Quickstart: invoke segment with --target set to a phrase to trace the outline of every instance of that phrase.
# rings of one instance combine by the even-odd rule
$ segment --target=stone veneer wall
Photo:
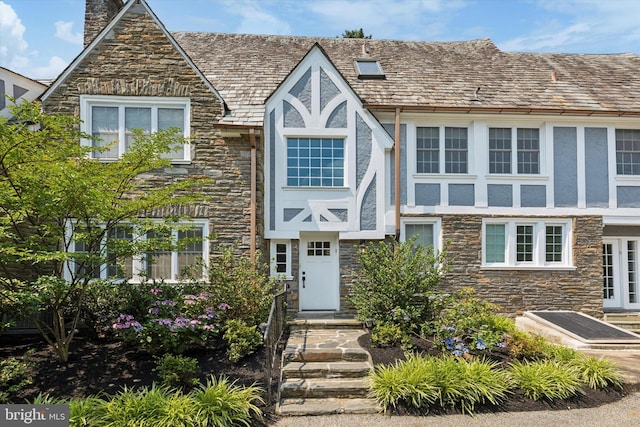
[[[602,235],[603,225],[601,216],[573,217],[573,253],[575,270],[482,270],[481,265],[482,244],[481,235],[483,217],[468,215],[443,215],[442,220],[442,231],[445,241],[449,241],[448,251],[452,260],[451,268],[443,283],[443,289],[452,291],[467,286],[475,288],[478,296],[499,304],[505,313],[516,313],[528,310],[574,310],[602,318]]]
[[[180,97],[189,97],[191,106],[192,163],[156,171],[139,177],[151,185],[161,186],[170,181],[188,178],[213,178],[214,183],[200,188],[211,198],[208,202],[185,208],[181,211],[195,217],[209,219],[211,232],[217,234],[217,242],[231,245],[240,242],[240,250],[247,251],[249,247],[250,217],[250,175],[251,147],[248,135],[236,138],[223,138],[215,125],[223,113],[221,102],[178,52],[141,6],[135,6],[122,19],[109,35],[96,46],[48,98],[43,108],[50,112],[80,116],[79,96],[83,94],[97,95]],[[263,166],[259,160],[257,186],[258,218],[262,217]],[[159,212],[153,212],[149,214],[162,216],[173,213],[174,208]],[[257,137],[258,159],[262,159],[262,141]],[[263,241],[258,239],[258,248],[262,248]],[[259,230],[257,236],[263,236]]]

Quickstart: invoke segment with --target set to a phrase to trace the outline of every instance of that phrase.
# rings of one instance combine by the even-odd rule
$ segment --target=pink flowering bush
[[[159,288],[153,288],[149,291],[155,297],[144,319],[135,319],[133,315],[127,314],[120,314],[112,327],[124,340],[139,345],[141,349],[145,350],[153,354],[180,354],[189,348],[205,346],[219,337],[223,315],[230,306],[223,304],[215,304],[208,292],[202,292],[195,294],[180,294],[171,299],[165,299],[163,290]]]

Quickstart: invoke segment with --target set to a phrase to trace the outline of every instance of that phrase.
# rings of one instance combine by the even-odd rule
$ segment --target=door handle
[[[302,287],[305,288],[306,286],[305,287],[306,276],[306,272],[303,271],[302,274]]]

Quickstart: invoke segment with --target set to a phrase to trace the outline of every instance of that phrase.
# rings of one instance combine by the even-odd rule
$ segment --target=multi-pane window
[[[639,303],[638,292],[638,282],[637,275],[638,277],[637,264],[637,245],[635,240],[628,240],[627,243],[627,268],[628,290],[628,303]]]
[[[539,129],[535,128],[517,128],[517,166],[518,174],[540,174],[540,146]]]
[[[617,175],[640,175],[640,130],[624,129],[616,129],[616,159]]]
[[[567,220],[555,221],[542,220],[536,221],[515,219],[511,220],[490,219],[484,221],[483,230],[483,266],[488,267],[496,266],[520,268],[571,267],[571,222]]]
[[[291,278],[291,248],[290,241],[279,241],[271,241],[270,245],[271,251],[271,276]]]
[[[510,174],[512,170],[511,167],[512,159],[511,128],[489,128],[489,159],[490,173],[499,174]]]
[[[493,174],[511,174],[515,170],[519,174],[540,174],[540,130],[537,128],[489,128],[489,172]],[[516,142],[515,147],[515,154],[513,143],[514,137]],[[512,167],[515,163],[516,167]]]
[[[425,247],[434,246],[434,224],[416,223],[406,223],[405,228],[406,238],[416,237],[415,245],[421,245]]]
[[[100,248],[89,250],[86,243],[79,239],[74,242],[74,252],[88,254],[83,256],[74,257],[73,270],[75,274],[87,275],[91,278],[114,279],[132,279],[136,281],[147,279],[175,281],[187,274],[194,277],[199,277],[203,274],[208,255],[206,240],[207,235],[205,223],[198,223],[180,228],[163,231],[152,231],[145,233],[137,233],[133,227],[121,226],[111,229],[101,244]],[[134,242],[144,240],[149,248],[145,254],[131,256],[131,249]],[[96,254],[92,257],[87,256],[90,252]]]
[[[445,173],[467,173],[468,169],[468,143],[467,128],[457,128],[447,127],[445,130]]]
[[[603,298],[606,300],[611,300],[615,298],[615,286],[614,263],[614,246],[609,243],[603,245]]]
[[[331,242],[327,241],[311,241],[307,243],[307,256],[331,256]]]
[[[134,130],[141,130],[144,134],[172,128],[177,129],[179,136],[188,138],[188,100],[180,98],[152,98],[132,97],[122,98],[103,96],[81,96],[81,113],[83,121],[83,130],[95,138],[90,142],[93,147],[109,147],[105,150],[96,150],[92,152],[92,157],[108,160],[114,160],[120,157],[131,145],[134,139]],[[162,157],[186,161],[190,160],[186,144],[176,143],[172,152],[164,153]]]
[[[338,138],[287,138],[287,185],[294,187],[344,187],[344,139]]]
[[[469,172],[468,128],[464,127],[416,127],[416,173],[439,173],[443,168],[445,173],[458,174],[465,174]]]
[[[416,129],[417,135],[416,146],[417,154],[417,173],[439,173],[439,127],[419,127]]]

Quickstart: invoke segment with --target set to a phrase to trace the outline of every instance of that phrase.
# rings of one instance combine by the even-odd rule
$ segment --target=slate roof
[[[222,121],[231,124],[261,126],[264,112],[264,102],[313,46],[318,43],[366,106],[373,109],[391,109],[397,107],[429,111],[479,111],[592,115],[596,114],[640,116],[640,56],[632,54],[601,55],[514,53],[500,51],[489,39],[458,42],[419,42],[380,40],[185,32],[173,32],[172,35],[225,100],[232,113]],[[364,56],[379,60],[386,77],[382,80],[359,80],[353,61]],[[363,55],[363,46],[369,54]]]

